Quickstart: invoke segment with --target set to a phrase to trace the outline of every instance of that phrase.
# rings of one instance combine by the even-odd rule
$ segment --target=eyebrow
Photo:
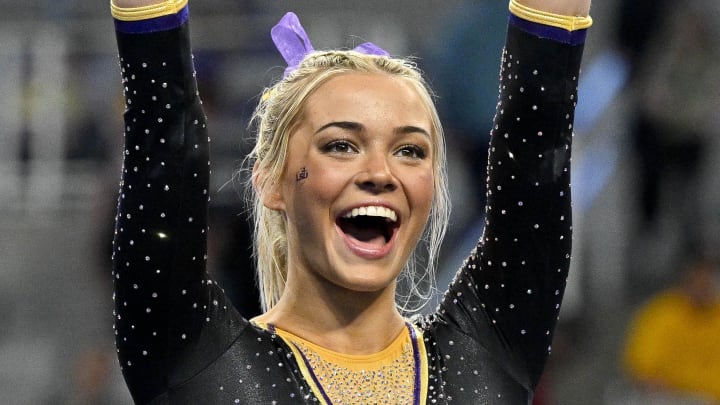
[[[429,132],[423,128],[415,126],[404,126],[397,129],[396,132],[400,134],[420,133],[428,137],[428,138],[432,138]]]
[[[364,127],[360,123],[347,121],[334,121],[336,122],[331,122],[324,125],[317,130],[314,134],[317,134],[331,127],[335,127],[348,130],[357,131],[361,130]]]
[[[315,133],[315,135],[327,129],[332,127],[336,127],[342,129],[354,131],[358,131],[362,129],[363,125],[357,122],[347,121],[335,121],[326,124],[320,127]],[[431,138],[431,136],[429,132],[423,128],[416,126],[410,125],[397,127],[394,132],[399,135],[406,134],[415,133],[419,133]]]

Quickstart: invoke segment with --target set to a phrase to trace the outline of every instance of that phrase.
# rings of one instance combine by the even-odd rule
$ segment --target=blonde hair
[[[420,241],[425,248],[427,255],[423,257],[427,267],[426,271],[418,274],[416,267],[420,257],[416,246],[399,278],[404,287],[402,293],[396,294],[396,302],[400,310],[406,312],[416,312],[429,298],[434,286],[434,270],[441,242],[446,229],[450,206],[446,182],[445,151],[443,132],[430,90],[417,67],[407,60],[364,54],[354,51],[328,51],[312,53],[305,57],[296,70],[270,88],[266,90],[253,116],[253,122],[257,127],[256,143],[248,158],[249,167],[253,167],[252,180],[252,210],[254,225],[254,250],[257,278],[263,311],[272,308],[279,300],[284,290],[287,273],[287,224],[283,213],[264,207],[260,196],[271,186],[278,183],[285,169],[289,138],[292,129],[299,121],[304,103],[311,94],[332,77],[353,72],[386,74],[404,81],[416,90],[426,107],[431,120],[432,130],[434,181],[434,191],[431,211]]]

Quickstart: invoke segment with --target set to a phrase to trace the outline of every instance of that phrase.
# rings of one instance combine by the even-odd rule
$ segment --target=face
[[[285,212],[288,225],[288,276],[354,291],[394,290],[395,281],[415,246],[428,219],[433,195],[433,176],[431,126],[429,115],[417,92],[406,82],[386,75],[351,73],[334,77],[319,87],[307,100],[298,124],[290,134],[286,167],[282,180],[265,203],[267,207]]]

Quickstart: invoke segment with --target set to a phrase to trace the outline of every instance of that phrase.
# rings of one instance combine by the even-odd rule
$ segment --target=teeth
[[[344,215],[344,218],[352,218],[360,216],[364,216],[381,217],[385,218],[390,222],[397,222],[397,214],[392,210],[388,208],[380,206],[366,206],[352,209],[351,211]]]

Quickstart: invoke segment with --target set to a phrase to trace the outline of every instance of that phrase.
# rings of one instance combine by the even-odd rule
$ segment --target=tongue
[[[342,225],[341,228],[345,234],[358,241],[359,242],[377,247],[383,247],[386,243],[386,239],[382,232],[378,227],[370,226],[358,226],[350,221],[342,221]]]

